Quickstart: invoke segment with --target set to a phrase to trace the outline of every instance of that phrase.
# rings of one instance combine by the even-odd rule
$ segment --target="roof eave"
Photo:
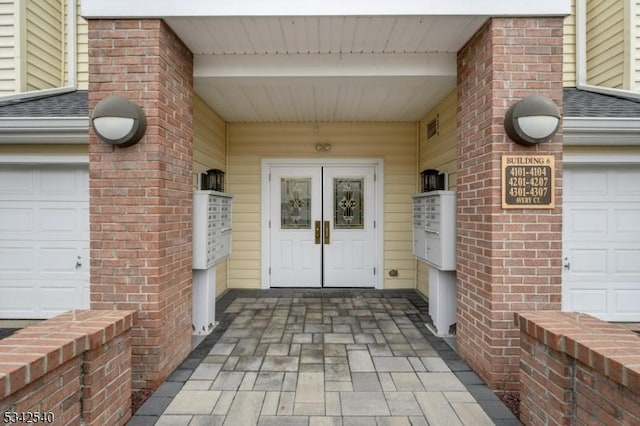
[[[640,118],[594,117],[563,117],[563,145],[615,145],[617,146],[640,145]]]
[[[0,144],[88,144],[89,140],[89,117],[0,117]]]

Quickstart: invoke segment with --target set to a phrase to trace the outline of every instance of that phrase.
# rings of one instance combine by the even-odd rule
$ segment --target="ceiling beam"
[[[194,55],[194,77],[351,77],[355,76],[370,77],[374,76],[395,77],[420,76],[456,76],[456,53],[403,54],[380,53],[378,54],[339,54],[261,55]]]

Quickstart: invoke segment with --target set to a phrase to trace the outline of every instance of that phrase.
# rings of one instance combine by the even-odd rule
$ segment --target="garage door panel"
[[[640,167],[636,165],[577,165],[565,164],[563,191],[563,247],[564,257],[562,310],[588,312],[608,321],[640,321]]]
[[[614,304],[613,308],[617,315],[628,316],[636,313],[640,304],[640,291],[635,284],[629,283],[627,288],[619,288],[612,290],[612,299]]]
[[[18,208],[7,206],[6,203],[0,202],[0,232],[7,233],[28,232],[32,232],[34,220],[33,219],[33,209],[29,208]]]
[[[587,312],[596,315],[604,315],[607,311],[607,291],[600,289],[596,289],[576,287],[572,289],[566,294],[564,296],[571,302],[566,310],[570,311]]]
[[[66,248],[47,248],[41,250],[41,271],[44,273],[58,273],[63,272],[72,273],[76,270],[75,265],[79,250]]]
[[[582,275],[580,274],[591,276],[599,275],[601,277],[606,276],[607,272],[607,263],[608,254],[607,250],[599,249],[576,249],[570,250],[571,256],[571,266],[572,272],[576,275]]]
[[[0,270],[2,274],[13,273],[28,273],[35,272],[37,269],[35,261],[37,258],[35,249],[16,246],[5,246],[3,243],[0,247]]]
[[[592,238],[597,238],[604,236],[608,233],[608,210],[603,208],[599,209],[574,207],[570,209],[569,220],[567,224],[573,234],[577,237],[583,238],[587,237]]]
[[[640,171],[636,170],[623,170],[613,174],[615,177],[614,186],[615,190],[614,197],[621,197],[626,198],[630,195],[640,196]]]
[[[0,289],[0,316],[6,318],[33,318],[38,307],[36,304],[38,300],[35,287],[33,282],[26,282],[21,285],[17,284],[11,285],[3,285]]]
[[[68,310],[89,307],[88,250],[89,243],[88,172],[86,165],[0,165],[0,318],[46,318]]]
[[[614,219],[615,223],[614,228],[619,238],[625,239],[627,238],[632,239],[635,241],[640,241],[640,208],[636,209],[624,209],[620,208],[614,210]]]
[[[72,208],[41,208],[38,213],[38,222],[40,231],[45,232],[78,232],[80,222],[78,217],[79,215],[77,210]]]
[[[42,303],[40,309],[43,312],[48,315],[55,315],[69,310],[69,303],[72,302],[76,305],[80,304],[82,299],[81,282],[72,283],[76,286],[70,286],[69,284],[55,283],[54,281],[54,285],[41,288],[40,292],[42,296]]]
[[[0,165],[0,200],[5,201],[87,201],[88,197],[88,172],[86,166],[51,165],[37,166],[13,165]]]
[[[566,181],[565,188],[570,190],[571,196],[577,200],[584,198],[600,197],[607,194],[609,185],[608,178],[609,180],[608,173],[604,170],[579,169],[572,172],[571,175],[566,177]]]
[[[53,168],[43,168],[39,174],[39,189],[41,193],[55,194],[60,195],[75,196],[78,192],[76,177],[75,173],[69,173],[67,169]]]
[[[615,273],[627,279],[629,275],[633,276],[640,281],[640,248],[631,248],[627,249],[618,249],[614,250],[614,259]]]
[[[9,195],[14,195],[20,198],[27,196],[35,196],[34,174],[33,170],[22,166],[15,166],[3,165],[0,169],[0,199],[7,199]]]

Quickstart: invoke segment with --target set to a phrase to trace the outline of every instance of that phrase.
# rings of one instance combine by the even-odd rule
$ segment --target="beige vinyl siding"
[[[457,136],[456,107],[457,92],[455,88],[431,111],[420,122],[419,170],[430,169],[436,169],[448,173],[449,177],[449,189],[455,189],[456,177],[456,150]],[[426,133],[426,128],[428,123],[438,116],[439,130],[437,135],[427,140]]]
[[[43,156],[48,155],[63,155],[86,154],[88,157],[88,144],[0,144],[0,162],[1,162],[3,155],[14,155],[18,154]]]
[[[624,32],[624,7],[623,0],[608,0],[594,1],[587,1],[587,84],[622,89],[624,86],[624,47],[625,43]]]
[[[571,5],[571,14],[565,18],[563,32],[563,87],[576,87],[576,25],[575,0],[572,0]]]
[[[315,124],[229,124],[229,167],[228,172],[229,190],[234,196],[233,216],[234,232],[232,255],[229,261],[229,287],[234,288],[260,288],[261,248],[261,159],[266,158],[358,158],[383,159],[385,176],[384,187],[384,288],[414,288],[415,262],[411,252],[412,236],[412,204],[411,195],[415,192],[416,174],[416,123],[327,123]],[[332,151],[319,153],[315,151],[314,145],[319,142],[332,144]],[[399,271],[398,277],[389,277],[388,273],[392,268]]]
[[[454,89],[432,110],[420,121],[419,127],[420,131],[419,140],[419,155],[418,170],[433,169],[448,173],[448,190],[456,190],[457,166],[456,160],[457,156],[457,91]],[[423,295],[428,295],[428,265],[418,260],[416,287]],[[437,135],[427,139],[426,126],[437,116],[438,116],[439,130]]]
[[[28,91],[50,88],[61,87],[63,79],[63,17],[62,2],[58,0],[31,0],[27,2],[26,21],[26,48],[27,54],[26,77],[26,85],[24,89]]]
[[[226,136],[225,123],[200,97],[196,95],[193,100],[194,106],[193,118],[194,122],[194,165],[193,170],[194,174],[199,174],[213,168],[224,170],[226,169]]]
[[[19,28],[16,24],[17,17],[15,8],[18,7],[14,0],[0,0],[0,95],[5,95],[14,93],[19,89],[17,75],[18,69],[16,43],[16,32]]]
[[[198,187],[197,179],[199,178],[199,174],[213,168],[226,170],[226,124],[201,98],[196,95],[193,100],[193,129],[194,133],[193,154],[194,190]],[[220,295],[226,291],[228,287],[227,278],[227,260],[216,265],[216,296]]]

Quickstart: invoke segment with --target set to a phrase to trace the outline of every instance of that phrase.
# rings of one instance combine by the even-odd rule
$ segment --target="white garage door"
[[[607,165],[603,166],[565,165],[564,184],[563,250],[564,255],[562,310],[585,312],[609,321],[640,321],[640,166]]]
[[[0,318],[47,318],[71,309],[89,308],[89,256],[88,170],[86,165],[0,165]]]

